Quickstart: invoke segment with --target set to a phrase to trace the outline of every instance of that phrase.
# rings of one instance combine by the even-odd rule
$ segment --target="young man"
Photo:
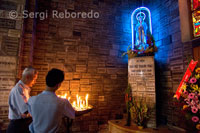
[[[32,121],[29,113],[28,112],[28,107],[27,102],[30,97],[30,93],[31,87],[35,84],[37,77],[38,73],[34,68],[30,67],[26,68],[25,68],[22,74],[22,78],[12,89],[9,96],[9,115],[10,123],[7,130],[7,133],[29,133],[29,125],[31,121]]]
[[[43,92],[36,96],[31,97],[28,102],[30,115],[31,113],[33,120],[33,121],[29,127],[31,133],[53,133],[57,132],[60,125],[62,121],[62,117],[65,116],[70,117],[68,118],[74,119],[75,117],[75,111],[67,99],[58,98],[55,93],[55,92],[61,85],[64,79],[64,72],[58,69],[53,69],[48,72],[48,73],[46,77],[46,88]]]

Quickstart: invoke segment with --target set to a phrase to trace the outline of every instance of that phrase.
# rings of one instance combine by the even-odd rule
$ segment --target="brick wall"
[[[9,16],[9,11],[14,10],[18,12],[16,13],[21,13],[24,7],[24,0],[2,0],[0,5],[0,130],[5,129],[8,123],[8,99],[9,93],[11,89],[14,85],[16,80],[17,74],[18,55],[20,44],[22,26],[23,20],[19,18],[15,19],[11,19]]]

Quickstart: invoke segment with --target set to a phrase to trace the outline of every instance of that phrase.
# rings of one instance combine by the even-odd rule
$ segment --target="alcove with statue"
[[[155,41],[152,35],[151,13],[149,9],[145,7],[137,7],[133,12],[130,17],[131,18],[132,38],[132,43],[128,49],[128,51],[122,55],[128,55],[128,87],[126,91],[126,98],[127,114],[127,118],[126,125],[130,127],[129,131],[132,132],[136,131],[141,128],[145,127],[144,131],[150,131],[154,128],[156,128],[156,104],[155,73],[155,69],[154,54],[157,50],[157,47],[155,45]],[[115,127],[114,121],[110,121],[109,125],[111,133],[116,131],[114,130],[120,130]],[[121,128],[122,132],[126,132],[127,128]],[[131,124],[130,119],[132,119],[135,124]]]

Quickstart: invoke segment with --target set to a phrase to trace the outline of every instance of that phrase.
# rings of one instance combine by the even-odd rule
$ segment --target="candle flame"
[[[91,108],[88,103],[89,94],[86,94],[85,98],[83,100],[82,97],[77,94],[76,96],[76,100],[72,102],[72,106],[76,109],[75,110],[81,111],[79,110],[85,110]],[[71,97],[68,97],[67,94],[63,94],[65,95],[56,95],[61,98],[66,99],[69,101],[70,101]]]
[[[67,93],[63,94],[65,95],[56,95],[61,98],[67,99]]]
[[[76,106],[76,101],[73,101],[73,106]]]
[[[70,101],[71,97],[68,97],[68,101]]]
[[[88,99],[89,95],[87,93],[85,98],[86,100],[86,109],[88,106]]]
[[[86,95],[86,99],[88,99],[89,95],[87,93]]]

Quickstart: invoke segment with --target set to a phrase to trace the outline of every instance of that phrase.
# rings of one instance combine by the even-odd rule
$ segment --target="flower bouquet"
[[[196,130],[200,130],[200,68],[196,67],[192,73],[192,74],[187,82],[184,82],[184,85],[182,87],[182,92],[180,96],[179,102],[182,107],[182,112],[185,116],[186,119],[193,122],[192,124],[195,125],[196,129]]]
[[[146,123],[150,115],[150,109],[145,102],[141,99],[139,101],[133,100],[133,104],[130,110],[131,114],[131,117],[135,123],[139,126],[145,126]]]
[[[128,52],[125,52],[121,55],[124,56],[127,54],[128,55],[128,59],[130,59],[134,57],[141,56],[150,56],[155,54],[153,53],[157,51],[157,48],[155,44],[155,41],[152,35],[150,34],[148,34],[147,37],[147,45],[148,45],[146,49],[142,48],[140,50],[138,45],[137,47],[134,43],[134,49],[131,48],[132,44],[128,46],[127,51]]]

